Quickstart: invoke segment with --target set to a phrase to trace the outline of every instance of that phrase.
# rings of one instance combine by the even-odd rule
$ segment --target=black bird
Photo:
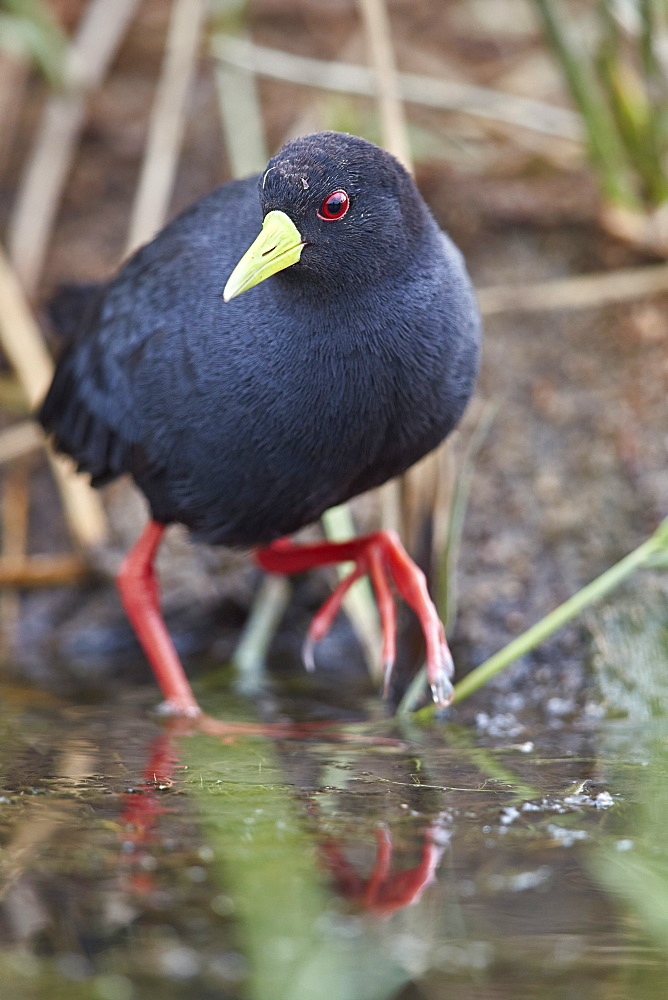
[[[394,659],[395,612],[387,577],[419,616],[426,640],[428,672],[434,699],[443,705],[450,700],[452,663],[441,625],[421,574],[393,534],[380,532],[346,542],[296,546],[284,539],[328,509],[403,472],[442,441],[456,424],[471,393],[477,368],[480,334],[478,312],[461,254],[437,225],[407,172],[390,154],[360,138],[330,131],[291,140],[270,162],[261,177],[228,183],[195,203],[124,264],[117,276],[91,294],[76,332],[64,352],[39,415],[56,448],[71,455],[97,486],[129,472],[148,499],[152,518],[122,566],[117,580],[122,601],[172,711],[193,716],[200,712],[163,621],[152,562],[167,523],[182,522],[205,543],[254,548],[257,562],[269,572],[297,573],[316,565],[352,560],[356,565],[352,577],[340,584],[313,621],[309,635],[313,641],[326,632],[352,579],[368,571],[376,589],[383,628],[383,656],[388,676]]]

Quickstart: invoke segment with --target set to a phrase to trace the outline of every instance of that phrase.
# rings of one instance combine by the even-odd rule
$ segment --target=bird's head
[[[409,174],[394,157],[373,144],[355,136],[332,132],[322,132],[292,140],[271,160],[259,180],[259,197],[264,219],[262,231],[228,278],[223,295],[226,302],[274,274],[290,268],[290,275],[301,281],[325,281],[329,286],[352,285],[396,274],[420,253],[422,238],[433,221]]]

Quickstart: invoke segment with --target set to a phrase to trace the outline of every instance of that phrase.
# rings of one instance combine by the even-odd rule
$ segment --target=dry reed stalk
[[[583,138],[581,115],[569,109],[471,84],[401,71],[398,75],[399,93],[404,102],[440,110],[452,111],[533,131],[538,133],[582,143]],[[329,61],[306,57],[255,44],[244,39],[219,35],[215,55],[227,64],[253,72],[258,76],[327,91],[370,97],[376,96],[376,84],[373,70],[369,67],[335,60]]]
[[[269,156],[256,76],[253,71],[228,64],[218,53],[221,31],[214,31],[210,40],[210,51],[214,61],[214,73],[223,139],[232,178],[238,179],[263,171]],[[248,696],[256,695],[264,688],[266,680],[266,657],[273,638],[288,606],[292,590],[289,578],[267,575],[255,593],[250,611],[232,657],[237,672],[236,685],[239,691]],[[238,23],[235,37],[244,40],[249,39],[242,17],[245,0],[232,0],[226,6],[227,21]]]
[[[90,568],[84,557],[74,554],[64,555],[19,557],[4,556],[0,558],[0,587],[22,588],[47,587],[76,583],[81,581],[90,575]]]
[[[44,435],[38,425],[32,420],[25,420],[10,427],[0,432],[0,465],[21,457],[44,446]]]
[[[154,236],[164,223],[168,210],[185,126],[187,97],[195,71],[203,20],[206,8],[205,0],[173,0],[164,59],[150,118],[147,143],[139,182],[133,206],[126,250],[128,254]]]
[[[23,417],[29,416],[30,411],[24,393],[18,380],[13,372],[8,372],[0,374],[0,410],[5,413]]]
[[[218,56],[219,34],[213,34],[210,43],[210,50],[215,62],[214,70],[220,117],[228,159],[232,176],[236,178],[245,177],[263,171],[269,157],[265,134],[256,75],[251,71],[231,65]],[[238,37],[247,39],[246,32],[241,32]]]
[[[380,118],[382,141],[385,148],[399,159],[410,172],[414,173],[407,135],[407,130],[404,111],[400,96],[389,19],[383,0],[358,0],[363,22],[375,84],[376,96]],[[379,489],[381,508],[381,522],[383,529],[397,531],[406,538],[409,550],[413,549],[412,531],[407,534],[405,494],[409,496],[412,505],[416,477],[405,491],[401,480],[393,479]]]
[[[39,281],[56,214],[72,163],[77,142],[85,121],[87,93],[99,85],[106,74],[138,4],[138,0],[92,0],[85,12],[68,56],[66,70],[67,91],[49,98],[20,187],[8,229],[8,248],[10,257],[22,284],[29,297],[34,295]]]
[[[283,141],[287,142],[294,138],[315,132],[322,129],[331,112],[331,99],[326,89],[309,86],[309,98],[307,103],[292,120],[283,137]],[[364,40],[360,38],[359,32],[353,32],[339,50],[334,61],[337,65],[347,65],[349,60],[357,59]],[[363,71],[369,76],[370,96],[374,96],[374,85],[373,70],[363,66]],[[227,50],[227,40],[225,37],[222,48],[224,54]],[[266,75],[259,70],[257,75],[261,77]],[[321,65],[327,66],[331,63],[322,61]],[[235,62],[227,63],[234,67]]]
[[[552,280],[529,285],[506,285],[483,288],[477,292],[480,309],[483,316],[491,316],[505,313],[536,312],[590,308],[637,300],[649,296],[668,293],[668,265],[660,264]]]
[[[419,547],[425,522],[430,521],[432,545],[447,532],[448,506],[438,502],[452,494],[452,484],[447,482],[447,473],[452,470],[452,464],[444,456],[449,447],[447,443],[426,457],[397,480],[393,480],[381,488],[382,522],[384,529],[397,529],[405,539],[409,550],[415,553]],[[402,100],[399,78],[394,56],[390,21],[384,0],[359,0],[376,83],[383,145],[413,174],[414,168],[410,150],[406,117]]]
[[[0,344],[16,374],[31,408],[37,406],[45,393],[53,375],[53,364],[19,282],[5,254],[0,247]],[[71,463],[60,456],[49,456],[62,498],[65,513],[71,533],[76,542],[85,546],[99,543],[106,536],[106,521],[100,500],[83,478],[75,475]]]
[[[366,36],[377,87],[377,100],[384,146],[413,173],[413,167],[407,133],[407,129],[393,47],[390,22],[386,6],[383,0],[358,0],[365,27]]]
[[[65,743],[54,763],[54,773],[59,776],[58,785],[62,786],[66,794],[58,797],[54,794],[28,801],[18,820],[11,829],[3,848],[3,853],[0,862],[0,900],[4,899],[20,879],[34,874],[36,859],[48,851],[48,844],[56,838],[67,836],[67,825],[75,824],[86,806],[68,793],[70,788],[90,776],[99,772],[99,749],[81,741],[72,740]],[[57,786],[54,782],[51,787],[54,793]]]
[[[211,49],[219,64],[232,67],[233,73],[216,74],[219,91],[219,105],[228,156],[234,177],[263,170],[268,157],[264,135],[264,127],[254,70],[235,67],[225,61],[224,50],[229,37],[217,34],[212,38]],[[269,646],[289,602],[291,591],[290,582],[282,578],[269,578],[259,589],[233,658],[239,672],[239,689],[247,695],[262,688],[265,674],[265,661]],[[361,644],[371,676],[378,681],[382,676],[380,657],[380,634],[374,600],[368,580],[359,580],[344,596],[343,607]],[[355,535],[355,527],[348,506],[326,511],[322,520],[325,535],[332,540],[346,540]],[[322,128],[322,110],[311,103],[292,123],[283,141]],[[244,114],[251,125],[251,137],[247,136]],[[340,54],[345,57],[351,46],[347,43]],[[246,40],[246,33],[242,31],[236,37]]]

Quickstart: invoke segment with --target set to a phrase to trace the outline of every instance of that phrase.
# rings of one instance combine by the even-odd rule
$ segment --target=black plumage
[[[353,558],[359,572],[370,571],[379,596],[387,678],[394,658],[394,616],[382,575],[387,572],[420,618],[425,636],[430,681],[436,701],[448,703],[452,663],[442,628],[421,576],[395,538],[378,534],[340,545],[293,549],[271,544],[318,518],[325,510],[402,472],[439,444],[457,422],[471,393],[477,369],[480,332],[474,297],[461,255],[437,225],[407,172],[391,155],[357,137],[327,131],[291,141],[271,161],[261,177],[227,184],[195,203],[135,254],[109,283],[63,300],[55,315],[72,334],[38,417],[59,449],[71,455],[97,486],[129,472],[148,499],[153,518],[118,575],[122,599],[172,709],[192,715],[200,712],[160,616],[152,562],[165,524],[182,521],[201,541],[254,548],[260,564],[273,572],[295,572],[319,564]],[[347,582],[313,620],[312,640],[327,630]]]
[[[98,485],[129,471],[146,495],[157,522],[183,521],[201,540],[235,546],[263,545],[316,519],[324,510],[402,472],[441,441],[456,423],[470,394],[477,365],[479,320],[460,254],[439,229],[404,169],[388,154],[360,138],[323,132],[287,144],[259,178],[227,184],[198,201],[130,259],[109,284],[90,293],[78,331],[62,357],[39,417],[59,449],[70,454]],[[306,242],[300,261],[227,304],[220,297],[225,280],[260,228],[265,212],[278,208],[290,215]],[[319,219],[316,210],[335,188],[348,191],[352,207],[337,221]]]

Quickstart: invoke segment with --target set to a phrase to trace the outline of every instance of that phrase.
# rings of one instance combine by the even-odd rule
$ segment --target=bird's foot
[[[396,610],[390,582],[417,615],[425,638],[428,679],[434,701],[441,706],[449,705],[453,692],[451,683],[454,667],[442,624],[428,592],[424,575],[410,557],[394,532],[378,532],[346,542],[297,546],[283,540],[256,552],[257,562],[268,572],[297,573],[321,565],[350,561],[354,563],[353,569],[338,585],[313,619],[304,646],[304,660],[308,670],[314,667],[313,646],[327,634],[350,586],[362,575],[369,573],[376,595],[383,637],[382,657],[384,673],[384,689],[387,694],[395,659],[396,643]]]

